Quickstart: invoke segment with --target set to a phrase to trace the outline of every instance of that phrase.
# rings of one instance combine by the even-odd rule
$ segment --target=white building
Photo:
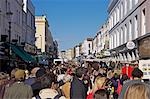
[[[43,54],[43,52],[51,54],[52,51],[53,53],[54,47],[53,38],[51,33],[49,29],[49,26],[48,21],[46,17],[47,16],[36,16],[35,19],[36,33],[35,37],[36,35],[36,40],[35,45],[36,45],[38,49],[40,49]]]
[[[78,44],[76,47],[75,45],[75,56],[76,58],[80,56],[80,48]]]
[[[99,48],[102,52],[102,50],[106,50],[109,49],[109,37],[108,26],[108,22],[106,20],[106,23],[102,25],[101,29],[100,38],[99,37],[100,43]]]
[[[96,35],[93,40],[93,53],[91,53],[95,55],[95,57],[99,57],[100,58],[101,57],[102,59],[103,55],[102,56],[103,52],[108,50],[109,48],[109,36],[108,27],[108,23],[107,22],[101,26],[99,30],[96,34]]]
[[[109,15],[108,19],[109,23],[109,29],[110,39],[109,48],[111,49],[112,57],[121,61],[134,61],[139,59],[138,45],[138,40],[141,36],[145,35],[150,32],[149,24],[150,14],[149,8],[150,2],[150,0],[112,0],[109,5],[108,11]],[[128,41],[132,41],[135,43],[135,47],[132,49],[128,49],[126,46],[127,42],[130,42]]]
[[[94,54],[98,53],[98,44],[99,38],[99,34],[98,32],[94,38],[93,37],[93,41],[92,46],[93,44],[92,49],[92,54]]]
[[[93,38],[88,38],[84,40],[82,44],[82,51],[83,55],[87,56],[92,54],[92,44]]]
[[[68,60],[72,60],[74,57],[74,52],[73,48],[69,48],[71,49],[66,50],[65,55],[66,59]]]

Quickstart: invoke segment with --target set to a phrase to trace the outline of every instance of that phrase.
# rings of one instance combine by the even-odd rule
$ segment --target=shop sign
[[[126,47],[131,50],[132,49],[136,48],[135,47],[135,43],[133,41],[129,41],[128,43],[127,41]]]
[[[150,60],[139,60],[139,68],[143,73],[143,79],[150,79]]]
[[[111,55],[109,51],[104,51],[104,55],[106,56],[110,56]]]

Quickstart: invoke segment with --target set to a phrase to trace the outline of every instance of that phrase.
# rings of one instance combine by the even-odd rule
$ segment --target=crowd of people
[[[57,65],[45,66],[37,66],[29,69],[17,68],[12,69],[11,73],[8,74],[3,72],[0,73],[0,99],[150,99],[150,89],[149,84],[146,83],[142,80],[143,72],[137,67],[134,68],[131,74],[132,77],[130,77],[126,74],[121,73],[119,70],[115,70],[115,68],[108,67],[104,67],[100,65],[95,66],[87,65],[81,65],[70,62],[68,63],[61,64]]]

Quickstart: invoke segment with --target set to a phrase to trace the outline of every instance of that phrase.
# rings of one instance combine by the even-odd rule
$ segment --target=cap
[[[18,69],[15,73],[15,78],[18,79],[24,79],[25,77],[25,70]]]

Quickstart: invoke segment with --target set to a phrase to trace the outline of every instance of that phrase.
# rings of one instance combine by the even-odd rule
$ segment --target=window
[[[113,16],[111,16],[111,29],[113,26]]]
[[[112,36],[110,34],[110,39],[109,37],[110,41],[109,44],[109,48],[112,49]]]
[[[132,21],[130,19],[129,24],[129,35],[128,38],[129,36],[129,41],[132,40]]]
[[[129,8],[131,11],[132,7],[132,0],[129,0]]]
[[[88,51],[88,55],[90,55],[91,54],[89,49]]]
[[[117,46],[119,46],[120,39],[119,35],[119,31],[117,29],[116,36],[117,41],[116,39]]]
[[[7,12],[8,10],[8,4],[7,0],[5,2],[5,8]]]
[[[118,14],[120,14],[119,11],[119,7],[117,7],[117,22],[119,22],[120,15]]]
[[[123,17],[123,3],[121,3],[121,20]]]
[[[17,25],[19,22],[18,18],[19,20],[19,14],[17,9],[16,12],[16,21]]]
[[[116,23],[116,11],[114,11],[114,26]]]
[[[117,45],[117,42],[116,31],[114,34],[114,47],[118,46]]]
[[[111,49],[113,49],[113,35],[111,35]]]
[[[143,9],[142,14],[142,25],[141,23],[142,27],[142,34],[143,36],[146,32],[146,25],[145,27],[146,23],[145,14],[145,9]]]
[[[90,48],[90,44],[88,44],[89,46],[89,50]]]
[[[111,18],[109,18],[109,30],[111,30]]]
[[[20,44],[21,37],[19,35],[19,42]]]
[[[123,44],[123,39],[124,41],[123,36],[123,28],[121,26],[121,30],[120,34],[121,42],[120,40],[121,44]]]
[[[113,11],[113,25],[112,28],[115,24],[115,15]]]
[[[127,41],[127,25],[125,23],[124,35],[124,43],[128,42]]]
[[[134,27],[134,38],[137,38],[138,36],[138,19],[137,14],[134,18],[135,25],[134,23],[135,26]]]
[[[127,0],[125,0],[124,5],[124,15],[128,14],[127,13]]]
[[[35,24],[35,19],[33,15],[32,16],[32,27],[34,30],[35,26],[34,28]]]
[[[6,13],[12,12],[11,11],[10,4],[11,3],[6,0],[5,4],[6,2],[5,7],[6,5]],[[10,21],[9,17],[7,17],[8,19],[8,21]]]
[[[20,25],[21,23],[20,17],[21,17],[20,11],[18,11],[18,20]]]
[[[8,2],[8,6],[7,7],[8,9],[6,10],[11,11],[10,4],[10,2]]]
[[[6,35],[7,34],[8,36],[8,30],[5,28],[4,30]]]
[[[0,27],[2,23],[1,24],[2,20],[2,16],[0,11]]]
[[[108,27],[109,25],[108,29],[110,30],[110,25],[111,21],[110,23],[110,18],[109,16]]]
[[[111,49],[111,37],[110,35],[109,42],[109,49]]]

